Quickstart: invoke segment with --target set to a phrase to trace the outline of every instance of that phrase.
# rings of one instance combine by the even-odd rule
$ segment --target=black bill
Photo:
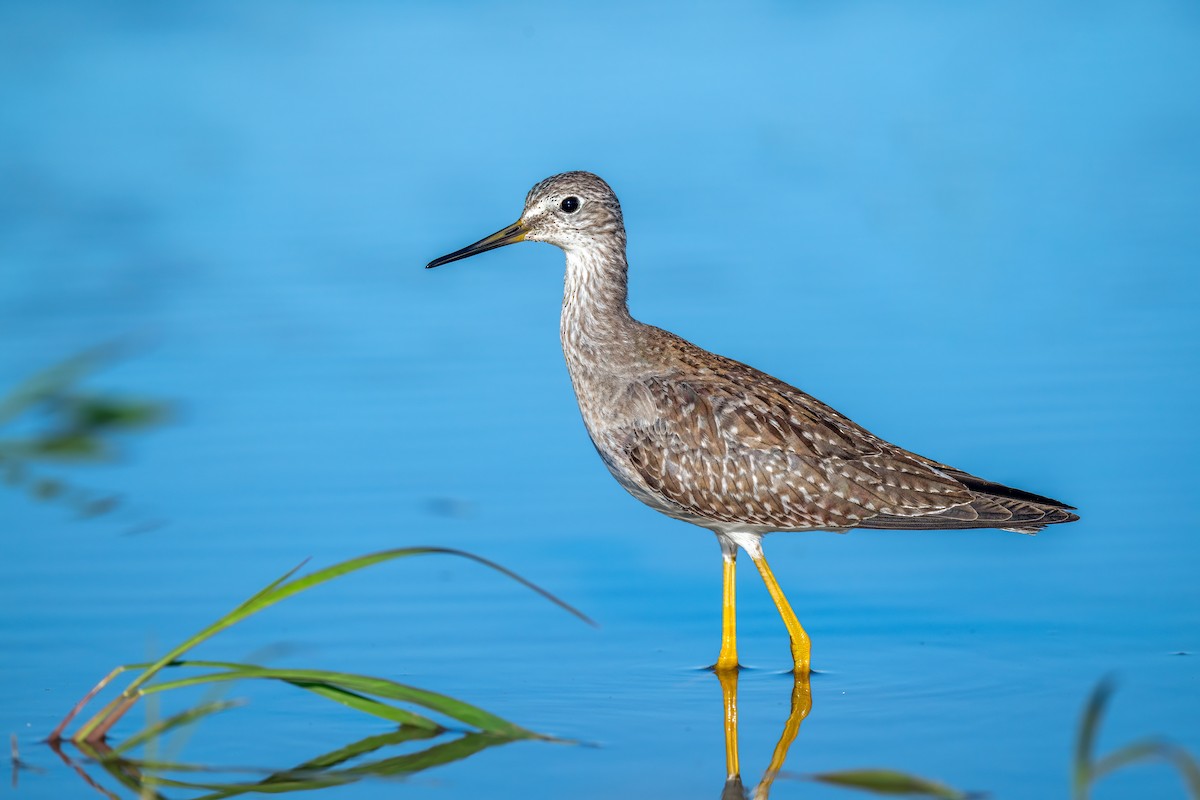
[[[479,241],[453,252],[435,259],[426,265],[426,269],[436,267],[510,244],[523,241],[525,236],[525,229],[521,222],[517,222]]]

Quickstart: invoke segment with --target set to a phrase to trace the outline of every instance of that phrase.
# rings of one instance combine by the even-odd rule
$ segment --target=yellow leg
[[[760,550],[749,552],[778,610],[789,633],[795,673],[808,674],[810,667],[811,646],[809,637],[798,620]]]
[[[723,566],[722,638],[720,653],[714,668],[719,673],[739,670],[736,642],[736,561],[737,546],[726,538],[718,537],[722,548]]]

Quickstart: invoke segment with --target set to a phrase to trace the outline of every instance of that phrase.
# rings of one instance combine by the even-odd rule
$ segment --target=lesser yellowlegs
[[[955,529],[996,528],[1033,534],[1047,525],[1078,520],[1069,506],[1049,498],[997,484],[915,454],[884,441],[807,394],[752,367],[702,349],[670,333],[632,319],[627,307],[626,235],[619,203],[611,188],[595,174],[576,171],[556,175],[533,186],[519,221],[473,244],[428,263],[429,269],[519,241],[544,241],[561,248],[567,259],[560,333],[565,357],[586,429],[609,470],[628,492],[657,511],[714,531],[723,555],[723,638],[716,670],[737,669],[735,618],[735,559],[739,547],[752,558],[789,632],[795,671],[809,671],[810,642],[762,554],[761,538],[767,533],[781,531],[873,529]]]

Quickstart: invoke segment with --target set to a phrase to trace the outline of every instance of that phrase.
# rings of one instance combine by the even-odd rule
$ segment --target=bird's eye
[[[561,210],[566,213],[573,213],[579,209],[580,205],[580,200],[576,197],[572,196],[564,199],[560,205]]]

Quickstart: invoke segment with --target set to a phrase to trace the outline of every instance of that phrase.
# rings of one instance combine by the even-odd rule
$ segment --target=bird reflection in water
[[[739,756],[737,695],[739,672],[735,670],[714,671],[720,683],[722,693],[726,762],[726,780],[721,796],[722,800],[767,800],[772,784],[782,768],[792,744],[798,734],[801,724],[811,711],[812,699],[808,672],[796,672],[792,674],[793,682],[788,716],[764,774],[751,793],[747,794],[742,780]]]

